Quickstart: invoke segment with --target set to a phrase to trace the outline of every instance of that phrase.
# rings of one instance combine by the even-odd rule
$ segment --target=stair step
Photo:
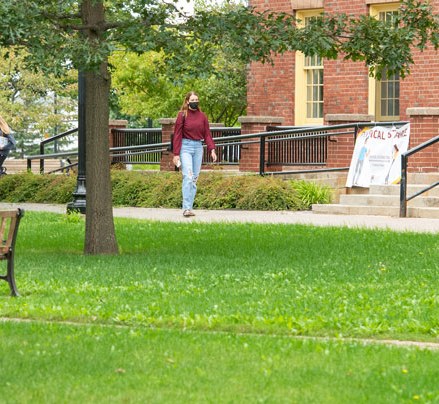
[[[439,181],[439,172],[419,173],[410,173],[409,171],[407,178],[408,184],[430,184]]]
[[[399,206],[400,202],[399,195],[390,195],[370,194],[366,195],[358,194],[346,194],[344,195],[340,195],[340,203],[344,205],[372,206]],[[439,207],[439,196],[420,196],[415,198],[408,202],[409,206],[424,207]]]
[[[341,204],[313,204],[312,209],[313,213],[328,214],[360,215],[371,215],[386,216],[399,217],[399,206],[392,207],[386,206],[361,206]]]
[[[372,185],[369,189],[369,194],[394,195],[398,195],[399,197],[400,191],[400,185]],[[416,193],[432,185],[433,183],[429,184],[409,184],[407,188],[407,195],[411,195]],[[423,193],[422,196],[439,196],[439,185]]]
[[[367,215],[382,216],[399,217],[400,211],[400,206],[360,206],[337,204],[313,204],[312,209],[313,213],[320,214],[329,214],[352,215]],[[420,218],[439,218],[439,208],[419,207],[413,207],[409,206],[407,210],[407,217]]]

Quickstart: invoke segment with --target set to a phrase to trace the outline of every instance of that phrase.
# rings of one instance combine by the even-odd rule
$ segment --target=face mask
[[[200,103],[196,102],[189,102],[189,107],[194,110],[198,109],[198,104]]]

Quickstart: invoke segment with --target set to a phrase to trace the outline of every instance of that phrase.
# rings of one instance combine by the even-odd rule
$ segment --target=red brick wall
[[[266,116],[268,115],[281,116],[285,118],[285,125],[292,125],[294,122],[294,81],[295,83],[294,71],[295,59],[292,53],[274,57],[275,63],[274,67],[268,64],[254,63],[250,65],[247,77],[247,103],[248,101],[247,114],[250,116]]]
[[[294,125],[294,107],[295,65],[294,53],[288,53],[281,56],[274,56],[275,66],[252,63],[249,68],[247,89],[248,115],[255,116],[259,115],[263,116],[272,115],[285,117],[284,125]],[[341,59],[333,61],[325,60],[324,65],[325,86],[324,91],[324,114],[368,114],[368,70],[363,62],[357,62],[345,61]],[[415,65],[411,67],[411,74],[401,81],[400,120],[408,119],[406,109],[412,107],[429,107],[439,105],[439,54],[431,48],[421,53],[415,50],[414,55]],[[251,5],[261,9],[269,9],[281,11],[293,12],[292,4],[297,4],[302,7],[323,4],[325,12],[332,13],[346,13],[352,15],[368,14],[368,7],[365,0],[320,1],[314,0],[305,1],[301,0],[288,1],[280,0],[251,0]],[[439,0],[433,0],[434,11],[439,13]]]
[[[280,116],[284,117],[284,125],[292,125],[294,118],[294,88],[295,74],[294,70],[295,60],[295,54],[290,52],[283,55],[278,55],[273,57],[274,65],[269,64],[253,63],[250,65],[247,76],[247,99],[248,103],[247,112],[248,116]],[[260,10],[264,10],[268,8],[278,11],[291,12],[291,0],[251,0],[250,4]]]
[[[439,135],[439,108],[412,108],[408,110],[411,124],[410,127],[411,131],[410,136],[410,147],[413,147]],[[439,169],[439,143],[437,143],[409,157],[409,162],[408,169],[412,172],[437,172]]]
[[[295,57],[294,53],[289,53],[274,57],[275,66],[252,63],[249,68],[247,89],[248,115],[255,116],[276,116],[284,118],[284,125],[294,125],[294,115]],[[410,74],[400,82],[400,120],[410,120],[412,124],[410,148],[438,134],[439,120],[437,115],[411,116],[407,112],[408,108],[426,108],[439,106],[439,53],[430,47],[422,53],[417,50],[413,51],[415,65],[410,67]],[[345,114],[349,115],[368,114],[368,70],[363,62],[344,61],[341,57],[337,60],[324,60],[324,116],[331,114]],[[302,9],[322,8],[329,13],[346,13],[350,15],[367,15],[370,9],[365,0],[289,0],[251,0],[250,4],[261,10],[266,9],[289,12],[294,12],[293,6]],[[337,138],[337,142],[331,142],[328,151],[328,167],[338,167],[349,165],[353,147],[353,139]],[[431,149],[412,159],[409,167],[413,171],[438,170],[438,147]],[[439,13],[439,0],[432,0],[434,13]]]
[[[346,61],[341,59],[335,60],[324,60],[324,116],[327,114],[368,114],[368,71],[366,66],[361,62],[356,62]],[[324,11],[330,14],[339,13],[345,13],[354,16],[364,15],[369,12],[364,0],[360,1],[356,0],[324,1]],[[346,166],[344,157],[341,154],[342,161],[336,166]],[[344,153],[346,147],[335,147],[334,152],[338,149]],[[352,147],[349,154],[352,155]],[[343,142],[340,137],[339,142]]]
[[[426,107],[437,107],[439,104],[439,53],[430,47],[423,52],[414,51],[414,64],[411,68],[410,74],[406,78],[401,81],[401,97],[400,101],[401,105],[401,119],[404,120],[408,119],[407,108]],[[431,0],[430,2],[433,6],[434,13],[439,13],[439,0]]]
[[[283,118],[264,116],[266,117],[256,116],[253,117],[249,116],[239,118],[241,125],[241,134],[244,135],[266,132],[268,126],[275,126],[283,123]],[[241,151],[239,167],[239,171],[248,171],[259,172],[260,166],[260,143],[253,144],[248,144],[241,146]],[[267,167],[268,170],[279,170],[281,167]],[[268,147],[266,144],[265,155],[265,160],[267,159]],[[259,140],[258,138],[248,140]]]

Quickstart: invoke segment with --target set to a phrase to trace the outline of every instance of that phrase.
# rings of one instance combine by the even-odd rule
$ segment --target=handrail
[[[45,155],[45,146],[46,144],[67,136],[72,134],[78,132],[78,128],[74,128],[67,131],[50,137],[41,141],[40,144],[40,155]],[[40,173],[44,173],[44,158],[40,158]],[[30,167],[29,159],[27,165],[29,171]]]
[[[55,135],[41,141],[39,145],[49,143],[53,141],[72,134],[78,131],[78,128],[74,128],[74,129],[69,130],[60,134]]]
[[[287,173],[285,172],[277,172],[269,173],[265,172],[265,162],[264,151],[266,142],[294,141],[325,137],[333,137],[352,134],[356,136],[358,130],[365,127],[376,126],[404,125],[408,122],[403,121],[401,122],[367,122],[343,124],[329,126],[299,127],[287,127],[288,129],[240,135],[236,135],[219,137],[215,137],[215,142],[218,147],[234,145],[241,146],[248,144],[260,143],[260,175]],[[164,151],[170,146],[170,142],[118,147],[113,147],[108,150],[113,157],[115,155],[122,156],[116,153],[141,151],[144,153],[150,153]],[[31,169],[31,160],[53,157],[60,157],[77,155],[76,151],[62,153],[25,156],[28,160],[28,169]],[[349,169],[345,167],[339,168],[328,168],[322,169],[323,171],[344,170]],[[228,128],[212,127],[212,131],[224,129],[231,132],[237,128]],[[117,129],[123,131],[135,131],[135,129],[125,129]],[[343,131],[349,128],[353,129],[350,131]],[[286,137],[281,135],[296,135]],[[290,173],[295,173],[298,171],[293,171]],[[309,134],[313,132],[316,134]]]
[[[408,175],[407,174],[408,158],[414,154],[434,144],[439,141],[439,135],[405,152],[401,154],[401,171],[400,194],[400,217],[407,217],[407,202],[435,187],[439,185],[439,181],[428,186],[415,193],[408,197],[407,196]]]

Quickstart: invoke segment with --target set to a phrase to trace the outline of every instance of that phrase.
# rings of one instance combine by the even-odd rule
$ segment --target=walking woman
[[[14,138],[10,133],[10,129],[8,125],[4,119],[0,115],[0,176],[6,174],[6,168],[3,167],[3,164],[12,148],[13,150],[16,146],[16,142]]]
[[[213,162],[216,162],[217,158],[214,142],[212,138],[207,117],[199,108],[199,98],[197,94],[192,91],[185,96],[183,104],[178,114],[175,125],[173,144],[173,162],[177,167],[181,167],[183,178],[182,186],[183,204],[183,216],[187,217],[196,216],[193,212],[193,205],[197,189],[197,180],[200,173],[203,155],[203,149],[202,140],[206,143],[208,151],[211,155]]]

